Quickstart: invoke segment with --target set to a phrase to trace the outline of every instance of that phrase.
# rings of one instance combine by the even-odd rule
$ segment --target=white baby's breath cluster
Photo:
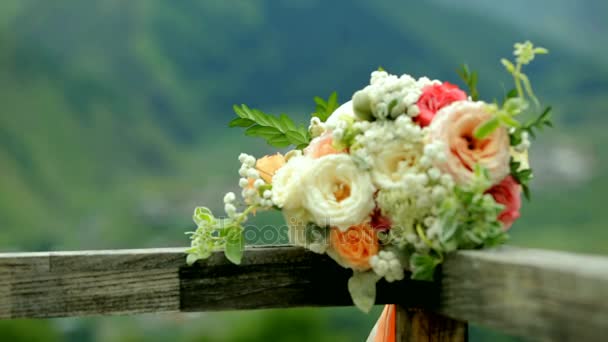
[[[377,275],[386,279],[386,281],[390,282],[402,280],[404,277],[404,267],[394,252],[390,251],[381,251],[376,255],[372,256],[370,259],[370,264],[373,270]]]
[[[418,80],[406,74],[400,76],[392,75],[384,71],[375,71],[371,73],[370,85],[355,93],[353,97],[353,107],[356,115],[364,120],[373,117],[379,120],[394,119],[403,114],[413,117],[419,115],[419,109],[417,103],[422,94],[422,90],[426,85],[439,84],[442,82],[436,81],[432,81],[425,77]]]
[[[265,208],[269,208],[273,206],[272,197],[272,187],[270,186],[261,178],[260,173],[256,168],[256,158],[250,155],[243,153],[239,154],[239,161],[241,164],[239,171],[240,178],[239,182],[239,186],[242,190],[241,193],[242,197],[247,205]]]

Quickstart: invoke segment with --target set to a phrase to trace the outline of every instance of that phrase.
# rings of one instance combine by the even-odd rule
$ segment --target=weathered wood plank
[[[473,251],[460,251],[446,260],[441,281],[441,297],[440,312],[457,319],[473,322],[511,334],[540,340],[563,341],[595,341],[604,340],[608,334],[608,258],[560,252],[504,247],[495,250]]]
[[[413,308],[408,308],[401,306],[396,306],[396,341],[401,342],[465,342],[468,338],[468,328],[467,323],[452,319],[425,309]]]
[[[201,311],[309,306],[335,306],[352,305],[346,287],[350,271],[342,268],[326,257],[295,247],[252,248],[245,251],[242,266],[231,265],[220,252],[191,267],[186,266],[182,248],[78,252],[25,253],[0,254],[0,318],[41,317],[179,311]],[[595,340],[608,335],[608,258],[515,248],[501,248],[496,250],[463,251],[447,257],[441,278],[435,283],[406,281],[395,284],[380,283],[378,290],[378,304],[395,303],[407,307],[425,308],[462,321],[470,321],[520,336],[546,340]]]

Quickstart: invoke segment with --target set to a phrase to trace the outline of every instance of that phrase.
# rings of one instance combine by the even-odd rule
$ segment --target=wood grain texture
[[[314,306],[339,306],[352,305],[347,289],[347,280],[351,273],[328,258],[297,247],[280,246],[250,248],[245,251],[242,265],[233,265],[219,252],[191,267],[186,266],[182,248],[133,250],[0,254],[0,318],[48,317],[180,311],[202,311]],[[402,306],[427,309],[461,321],[469,321],[519,336],[543,340],[577,341],[582,340],[597,340],[608,335],[608,258],[506,247],[494,250],[461,251],[447,257],[440,278],[434,283],[407,281],[390,284],[379,282],[377,304],[394,303]]]
[[[425,309],[409,308],[401,306],[397,306],[396,317],[396,342],[465,342],[468,338],[468,327],[466,322],[458,321]]]
[[[605,340],[608,335],[608,258],[560,252],[503,247],[495,250],[473,251],[461,251],[446,259],[441,280],[441,291],[440,312],[455,318],[493,328],[510,334],[537,340],[556,341],[596,341]]]

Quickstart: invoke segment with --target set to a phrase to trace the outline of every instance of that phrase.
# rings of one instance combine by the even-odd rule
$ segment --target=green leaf
[[[504,58],[500,60],[502,61],[501,62],[505,67],[509,73],[513,74],[515,71],[515,66],[508,60]]]
[[[197,226],[199,226],[203,224],[211,224],[213,223],[215,219],[210,209],[209,209],[205,207],[196,207],[194,211],[193,218],[193,220]]]
[[[234,119],[229,123],[229,127],[248,127],[254,124],[255,123],[253,120],[239,117]]]
[[[233,106],[234,110],[238,117],[232,120],[229,124],[230,127],[241,127],[246,128],[245,135],[255,137],[260,137],[266,140],[267,143],[278,148],[284,148],[292,145],[297,146],[304,146],[308,144],[310,140],[310,136],[304,127],[298,127],[287,115],[283,114],[277,117],[263,112],[256,109],[251,109],[244,104],[240,106]],[[330,97],[330,102],[336,101]]]
[[[518,96],[517,89],[513,88],[506,94],[504,99],[503,101],[503,105],[504,105],[506,101],[512,98],[514,98]]]
[[[434,256],[429,254],[414,253],[410,258],[410,265],[412,269],[412,274],[411,279],[418,280],[431,281],[434,279],[434,275],[436,267],[440,264],[441,260]]]
[[[186,261],[188,266],[190,266],[194,264],[197,260],[199,260],[198,256],[195,254],[188,254],[187,257]]]
[[[273,146],[279,148],[284,148],[292,145],[292,141],[287,138],[286,136],[282,135],[277,135],[268,139],[268,143]]]
[[[327,101],[320,97],[315,97],[314,100],[316,104],[316,111],[311,115],[314,117],[318,117],[321,122],[325,122],[327,119],[339,106],[337,93],[335,91],[330,94]]]
[[[513,127],[515,128],[520,127],[520,123],[509,115],[508,113],[502,111],[497,114],[497,116],[500,122],[504,125],[508,127]]]
[[[379,278],[375,273],[370,271],[366,272],[355,272],[348,282],[348,288],[354,304],[363,312],[369,312],[375,303],[376,291],[376,284]]]
[[[528,102],[524,99],[520,97],[513,97],[508,99],[507,99],[503,105],[503,110],[507,112],[509,114],[513,116],[515,116],[525,111],[528,107]]]
[[[500,125],[500,121],[498,117],[495,117],[488,120],[482,124],[476,129],[474,133],[474,137],[477,139],[484,139],[494,132]]]
[[[287,131],[288,130],[295,130],[297,129],[295,124],[291,118],[285,114],[281,114],[280,117],[280,119]]]
[[[457,72],[460,77],[469,89],[469,94],[474,102],[479,99],[479,93],[477,89],[477,85],[478,75],[476,71],[471,72],[466,64],[463,64]]]
[[[226,258],[233,263],[239,265],[241,262],[242,257],[245,247],[245,241],[243,236],[241,227],[231,227],[229,235],[226,240],[225,253]]]

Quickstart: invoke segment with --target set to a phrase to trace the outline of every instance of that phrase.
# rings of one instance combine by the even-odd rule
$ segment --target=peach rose
[[[498,220],[503,223],[503,228],[505,231],[509,229],[514,222],[516,220],[520,217],[521,199],[521,187],[513,177],[509,175],[502,180],[499,184],[497,184],[488,190],[487,193],[491,194],[496,202],[503,205],[504,207],[503,211],[498,216]]]
[[[466,100],[467,96],[465,92],[460,89],[455,85],[445,82],[441,84],[436,84],[424,87],[423,92],[418,101],[417,104],[419,108],[420,112],[413,120],[423,127],[430,125],[437,112],[441,109],[450,104],[457,101]]]
[[[372,227],[366,224],[352,226],[343,232],[339,229],[335,228],[331,228],[330,233],[330,250],[336,253],[340,263],[355,270],[364,271],[370,269],[369,259],[378,253],[379,247],[379,242]]]
[[[256,163],[256,168],[259,172],[261,177],[266,183],[271,184],[272,182],[272,178],[277,171],[286,163],[284,156],[279,153],[272,155],[268,155],[258,159]]]
[[[314,159],[317,159],[324,156],[332,154],[338,154],[344,152],[343,150],[336,150],[333,146],[333,140],[331,132],[327,132],[322,135],[314,139],[310,142],[309,146],[304,149],[304,155]]]
[[[480,102],[458,101],[440,110],[430,126],[432,141],[442,141],[446,159],[437,165],[441,170],[451,175],[457,184],[468,184],[474,176],[474,168],[477,163],[488,171],[492,184],[496,184],[509,174],[510,146],[508,133],[505,127],[500,127],[487,137],[481,140],[474,137],[474,133],[477,128],[491,118],[491,114],[487,111],[487,104]]]

